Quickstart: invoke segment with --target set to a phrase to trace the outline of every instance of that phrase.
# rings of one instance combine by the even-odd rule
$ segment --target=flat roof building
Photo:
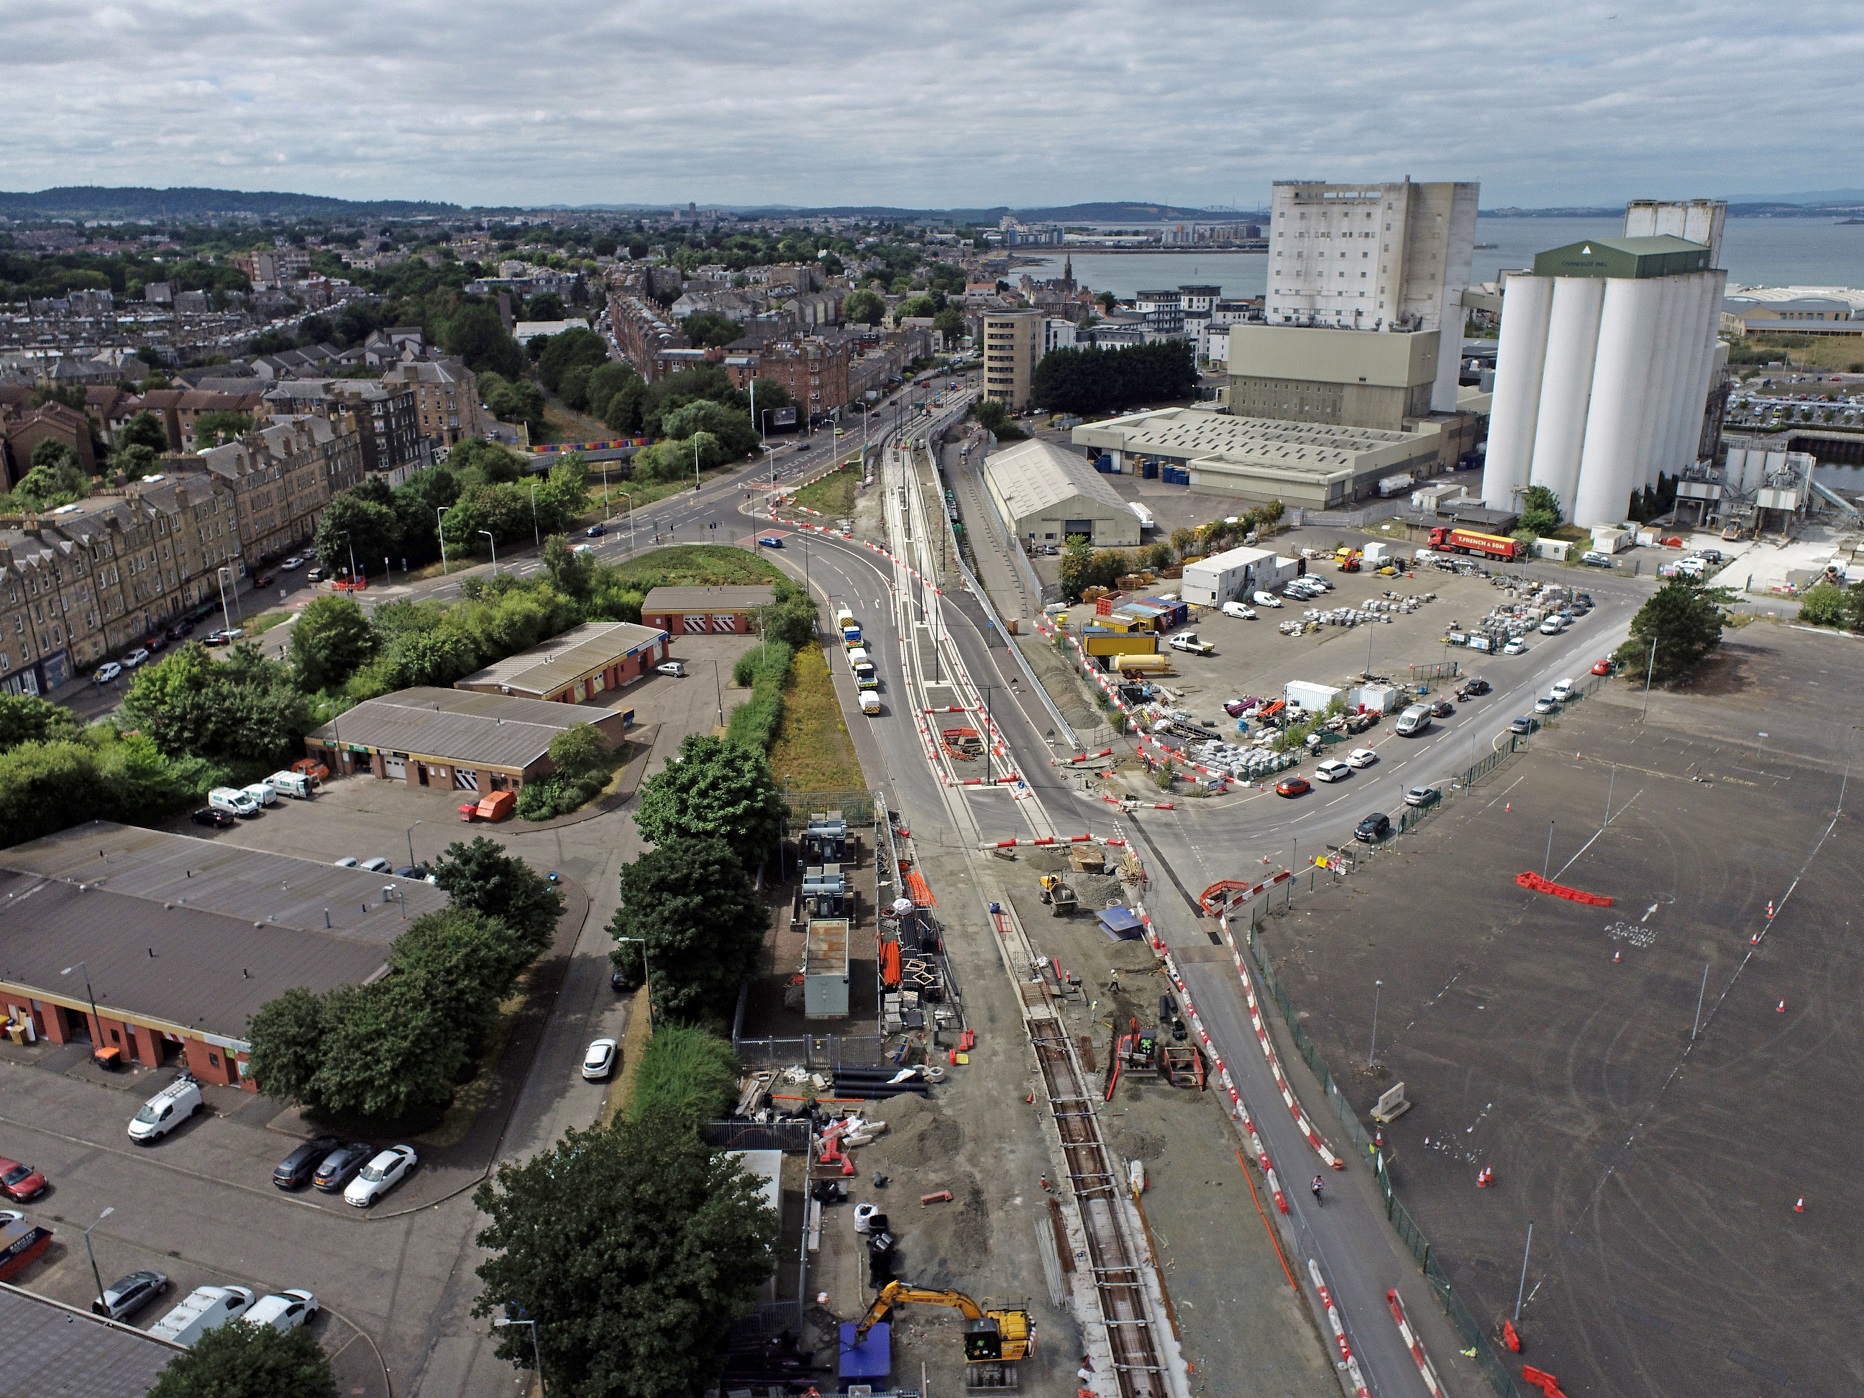
[[[1229,327],[1228,367],[1231,411],[1239,417],[1312,422],[1404,432],[1408,419],[1428,417],[1438,366],[1440,335],[1436,332],[1367,333],[1328,327],[1235,324]]]
[[[1244,418],[1200,408],[1172,408],[1131,414],[1073,429],[1072,441],[1111,453],[1124,471],[1144,461],[1170,462],[1187,468],[1191,486],[1259,501],[1279,500],[1287,505],[1313,509],[1336,507],[1376,494],[1380,480],[1406,472],[1418,477],[1437,474],[1443,454],[1442,431],[1436,421],[1421,423],[1416,431],[1400,432],[1324,424]]]
[[[981,318],[984,365],[984,397],[1001,403],[1012,413],[1019,412],[1029,405],[1035,367],[1045,353],[1044,314],[1038,310],[1019,309],[1003,311],[987,311]]]
[[[155,1067],[179,1059],[199,1080],[246,1087],[247,1021],[263,1004],[295,986],[318,992],[370,980],[385,971],[389,946],[412,919],[448,906],[448,895],[427,883],[165,832],[96,821],[0,852],[0,1012],[56,1044],[87,1038],[97,1048],[117,1047],[128,1060]],[[62,974],[82,959],[85,977]]]
[[[564,730],[583,723],[593,726],[611,745],[621,740],[628,719],[623,711],[471,690],[417,687],[362,702],[306,736],[306,752],[329,767],[333,775],[365,773],[417,787],[481,793],[514,789],[556,771],[548,752],[550,742]]]
[[[456,682],[458,689],[577,704],[637,680],[653,666],[668,657],[669,639],[665,629],[621,622],[601,622],[576,627],[539,646],[508,657]]]
[[[642,605],[642,623],[674,635],[689,634],[748,634],[754,630],[757,609],[775,605],[775,586],[766,585],[690,586],[662,586],[649,591]]]
[[[994,503],[1020,539],[1036,545],[1062,544],[1072,537],[1086,538],[1094,547],[1126,547],[1142,542],[1139,518],[1085,458],[1046,441],[1031,440],[991,453],[984,462],[984,480]]]
[[[0,1368],[8,1393],[43,1395],[80,1395],[84,1398],[144,1398],[170,1363],[187,1349],[169,1341],[0,1282]]]

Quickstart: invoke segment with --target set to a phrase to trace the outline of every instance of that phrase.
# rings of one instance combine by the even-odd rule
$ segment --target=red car
[[[26,1202],[36,1197],[46,1189],[47,1181],[41,1173],[31,1167],[6,1158],[0,1158],[0,1191],[15,1201]]]
[[[1600,676],[1610,675],[1615,670],[1615,662],[1609,658],[1604,658],[1596,662],[1591,668],[1591,673]]]
[[[1290,777],[1279,781],[1275,788],[1277,794],[1283,797],[1292,798],[1307,794],[1311,789],[1311,785],[1307,779],[1299,777]]]

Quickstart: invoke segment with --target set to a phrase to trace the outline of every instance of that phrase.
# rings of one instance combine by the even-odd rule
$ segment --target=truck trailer
[[[1524,547],[1512,538],[1452,527],[1432,527],[1429,537],[1429,545],[1432,549],[1486,556],[1502,561],[1513,561],[1525,553]]]

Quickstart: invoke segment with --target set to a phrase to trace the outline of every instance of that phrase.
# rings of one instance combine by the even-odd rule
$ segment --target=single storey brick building
[[[455,683],[458,689],[569,703],[580,703],[633,682],[669,656],[670,643],[666,628],[605,621],[576,627],[537,647],[512,655]]]
[[[733,585],[725,586],[659,586],[648,593],[642,604],[642,623],[677,636],[685,634],[747,634],[755,630],[755,618],[759,608],[773,606],[776,592],[773,585]]]

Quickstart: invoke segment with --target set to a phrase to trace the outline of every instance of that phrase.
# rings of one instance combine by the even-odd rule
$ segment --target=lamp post
[[[102,1211],[94,1222],[83,1230],[84,1241],[97,1290],[97,1297],[101,1302],[103,1295],[103,1288],[91,1241],[91,1231],[115,1212],[114,1206],[109,1206]]]
[[[632,502],[632,493],[625,491],[616,491],[628,501],[628,521],[630,552],[634,547],[635,540],[634,531],[634,514]]]
[[[541,1355],[537,1335],[538,1326],[536,1320],[501,1317],[493,1321],[494,1328],[505,1328],[513,1326],[522,1326],[529,1327],[533,1344],[534,1371],[537,1375],[540,1391],[547,1394],[547,1387],[541,1366]]]
[[[1550,869],[1551,847],[1556,822],[1550,819],[1546,851],[1543,866],[1543,881],[1547,878]]]
[[[447,575],[448,567],[445,548],[444,533],[444,511],[452,507],[450,506],[437,507],[436,511],[437,521],[437,531],[443,567],[443,576]]]
[[[1647,675],[1646,686],[1640,720],[1647,718],[1651,684],[1654,671],[1654,659],[1657,642],[1657,637],[1653,636],[1647,667]]]
[[[645,939],[634,937],[620,937],[616,939],[621,942],[636,942],[642,946],[643,954],[643,984],[649,988],[648,1005],[648,1025],[651,1036],[652,1028],[652,1013],[650,977],[651,973],[648,957],[647,943]]]
[[[230,569],[223,567],[217,569],[217,576],[223,608],[223,623],[226,630],[231,632],[232,626],[226,591],[226,579]]]
[[[536,482],[534,477],[530,482],[531,510],[533,515],[534,537],[534,547],[541,549],[541,538],[538,520],[536,502]]]
[[[349,576],[350,590],[353,594],[357,574],[357,570],[353,548],[353,542],[349,534],[345,532],[344,537],[350,564]]]
[[[694,437],[695,488],[695,495],[701,490],[700,465],[700,456],[698,434],[695,430]]]
[[[91,984],[87,961],[80,960],[61,971],[61,976],[67,976],[76,971],[82,971],[92,1020],[91,1031],[94,1048],[101,1047],[101,1025]]]
[[[719,725],[722,729],[725,724],[725,718],[722,707],[722,683],[718,660],[714,658],[712,662],[715,674],[715,690],[717,698],[717,720]]]
[[[498,567],[496,555],[496,541],[492,532],[488,530],[479,530],[478,533],[488,538],[491,548],[492,560],[495,577],[498,572]]]
[[[409,858],[409,864],[411,868],[416,865],[412,840],[412,831],[423,822],[417,820],[406,830]]]

